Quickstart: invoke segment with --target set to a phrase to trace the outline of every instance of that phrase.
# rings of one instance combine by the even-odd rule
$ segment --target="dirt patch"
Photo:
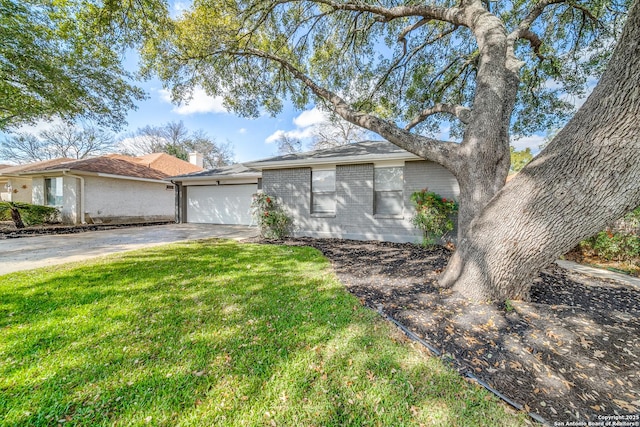
[[[640,289],[627,284],[572,273],[553,264],[543,271],[533,285],[531,302],[510,302],[504,306],[471,303],[435,286],[435,281],[446,265],[451,253],[443,248],[427,249],[410,244],[302,238],[278,243],[316,247],[330,260],[338,276],[350,292],[357,296],[365,306],[380,310],[395,319],[436,348],[461,372],[470,371],[511,399],[550,422],[584,422],[601,420],[604,415],[638,414],[640,410]],[[639,425],[637,419],[628,425]]]

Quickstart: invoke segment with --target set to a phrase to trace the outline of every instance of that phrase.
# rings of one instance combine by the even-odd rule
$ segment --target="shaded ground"
[[[530,411],[538,414],[550,422],[597,421],[605,415],[639,414],[640,410],[640,289],[625,284],[573,273],[553,265],[542,273],[533,286],[531,302],[511,302],[501,307],[483,304],[472,304],[434,286],[436,278],[446,264],[451,252],[443,248],[428,249],[409,244],[302,238],[287,240],[285,244],[314,246],[330,259],[339,278],[353,294],[369,307],[382,310],[438,349],[462,372],[470,370],[478,377]],[[624,425],[639,426],[640,422],[635,415],[631,415]]]

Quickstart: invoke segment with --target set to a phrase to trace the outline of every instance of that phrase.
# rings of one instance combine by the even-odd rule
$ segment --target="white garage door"
[[[257,184],[251,184],[249,185],[194,186],[187,187],[187,222],[192,223],[229,224],[249,225],[252,221],[250,209],[253,194],[257,192]]]

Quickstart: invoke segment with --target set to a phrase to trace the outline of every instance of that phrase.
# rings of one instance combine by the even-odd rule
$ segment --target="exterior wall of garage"
[[[85,222],[108,223],[131,223],[165,221],[172,221],[174,217],[174,189],[170,183],[156,182],[89,176],[84,176],[84,188],[80,179],[74,176],[63,176],[63,201],[61,206],[55,206],[60,210],[63,223],[77,224],[82,221],[83,198],[82,191],[84,190],[84,204]],[[33,204],[46,204],[44,177],[35,177],[33,181]]]
[[[374,163],[336,165],[336,204],[335,215],[320,215],[311,213],[311,178],[312,168],[264,169],[262,177],[263,191],[267,194],[277,197],[293,218],[295,235],[302,236],[364,240],[376,240],[400,242],[419,242],[423,236],[411,223],[413,207],[410,197],[413,192],[426,188],[448,198],[457,199],[459,192],[458,183],[453,175],[442,167],[432,162],[422,161],[405,161],[403,168],[403,213],[392,218],[379,216],[374,213]]]
[[[152,182],[117,179],[98,177],[85,177],[85,211],[92,220],[107,223],[124,223],[141,222],[170,221],[174,219],[174,187],[169,183]]]

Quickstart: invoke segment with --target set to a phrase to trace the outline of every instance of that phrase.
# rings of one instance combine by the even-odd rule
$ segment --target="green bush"
[[[640,237],[634,234],[621,232],[614,233],[609,230],[599,232],[594,236],[581,242],[580,247],[582,251],[589,253],[603,259],[611,261],[631,261],[640,258]]]
[[[51,207],[18,202],[0,202],[0,220],[7,221],[12,221],[11,210],[12,206],[17,209],[25,226],[30,226],[48,223],[54,223],[59,222],[59,215],[60,213],[58,209]]]
[[[262,237],[269,239],[280,239],[289,236],[292,224],[292,220],[284,211],[280,205],[276,202],[275,198],[263,193],[254,194],[251,207],[253,216],[260,228]]]
[[[627,262],[638,262],[640,259],[640,206],[634,210],[630,212],[611,226],[588,239],[582,241],[579,245],[579,249],[585,254],[610,261]]]
[[[412,224],[423,231],[423,245],[434,245],[448,232],[454,229],[454,225],[453,216],[458,212],[458,205],[454,200],[445,198],[433,192],[429,192],[427,188],[411,194],[411,200],[415,207],[415,212],[411,220]]]

